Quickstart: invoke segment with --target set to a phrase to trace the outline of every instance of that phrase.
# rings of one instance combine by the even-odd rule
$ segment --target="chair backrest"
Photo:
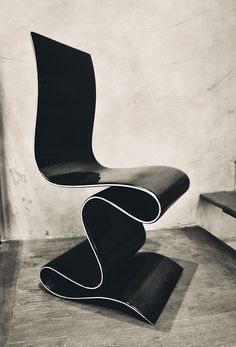
[[[74,160],[83,162],[95,160],[92,149],[92,134],[94,118],[96,96],[94,71],[91,57],[89,54],[73,48],[43,36],[35,33],[31,33],[34,45],[36,57],[38,74],[38,107],[35,134],[35,156],[39,168],[66,161]]]

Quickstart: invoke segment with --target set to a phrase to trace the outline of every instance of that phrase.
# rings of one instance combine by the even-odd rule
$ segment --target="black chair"
[[[122,304],[137,313],[149,323],[154,324],[172,292],[183,270],[178,264],[166,257],[155,253],[143,252],[137,253],[145,242],[145,231],[142,223],[152,223],[159,219],[165,212],[189,187],[189,180],[185,173],[174,168],[161,166],[138,167],[117,169],[105,167],[96,160],[92,147],[92,135],[95,107],[95,79],[91,56],[84,52],[70,47],[38,34],[32,33],[36,55],[38,74],[38,107],[35,137],[35,156],[39,170],[48,181],[56,185],[79,187],[104,186],[108,188],[88,198],[81,208],[82,218],[87,239],[42,267],[40,274],[42,284],[50,292],[60,297],[68,299],[103,299]]]

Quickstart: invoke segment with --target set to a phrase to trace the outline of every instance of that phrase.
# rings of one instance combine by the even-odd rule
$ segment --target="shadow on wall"
[[[4,240],[5,238],[6,233],[6,229],[8,229],[10,225],[10,205],[8,197],[7,186],[7,181],[5,153],[5,144],[4,127],[3,112],[4,114],[3,103],[3,88],[1,82],[1,78],[0,81],[0,240]]]

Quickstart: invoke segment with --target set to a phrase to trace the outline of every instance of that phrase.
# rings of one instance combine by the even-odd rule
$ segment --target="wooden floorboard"
[[[68,346],[72,347],[87,346],[161,346],[165,347],[192,346],[226,346],[236,347],[236,252],[201,228],[194,227],[185,229],[151,231],[147,233],[147,241],[143,250],[161,253],[174,259],[184,267],[184,272],[177,286],[155,326],[150,325],[132,316],[110,308],[102,306],[62,300],[47,293],[39,287],[38,269],[51,259],[79,242],[82,238],[75,238],[47,240],[24,241],[23,246],[13,314],[8,339],[8,346],[24,347],[33,346]]]
[[[12,317],[14,302],[15,301],[16,287],[21,259],[22,242],[18,241],[12,241],[10,242],[5,242],[1,243],[0,248],[0,346],[4,346],[6,344],[7,338]]]

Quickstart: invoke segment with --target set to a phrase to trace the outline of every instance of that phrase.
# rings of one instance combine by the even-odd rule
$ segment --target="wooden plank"
[[[10,347],[33,347],[31,346],[38,347],[64,347],[69,346],[67,337],[63,337],[59,338],[44,338],[46,339],[38,338],[32,339],[31,341],[25,342],[27,341],[22,341],[10,343],[7,345]]]
[[[20,241],[4,241],[0,246],[0,346],[5,346],[6,342],[9,331],[9,327],[11,320],[15,297],[16,290],[16,286],[20,264],[20,260],[22,244]]]
[[[220,191],[222,192],[205,193],[200,195],[200,197],[205,199],[215,205],[221,208],[226,213],[234,217],[236,217],[236,192],[234,191]]]

